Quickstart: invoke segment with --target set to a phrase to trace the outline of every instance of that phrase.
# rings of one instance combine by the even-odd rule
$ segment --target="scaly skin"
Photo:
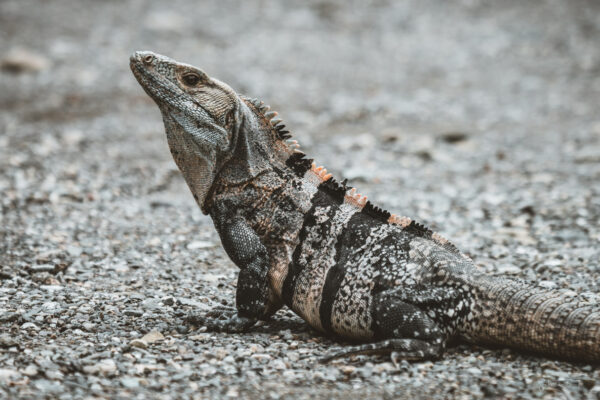
[[[220,309],[203,316],[191,314],[189,321],[217,331],[238,332],[250,329],[258,319],[267,319],[285,304],[316,329],[342,337],[371,343],[349,348],[345,353],[327,355],[326,360],[345,354],[391,352],[393,357],[417,360],[441,357],[449,338],[459,338],[476,344],[498,344],[557,357],[590,362],[600,361],[600,307],[563,292],[546,290],[516,279],[487,276],[476,269],[472,261],[441,236],[405,217],[398,217],[374,206],[354,190],[338,182],[299,151],[275,113],[261,102],[237,95],[230,87],[208,76],[199,69],[150,52],[137,52],[131,58],[131,68],[142,87],[154,99],[162,113],[171,152],[201,210],[211,216],[227,253],[240,270],[236,298],[236,310]]]

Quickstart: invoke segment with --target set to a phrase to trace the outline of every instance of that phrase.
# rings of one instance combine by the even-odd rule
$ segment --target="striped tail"
[[[474,320],[465,333],[466,337],[475,343],[497,344],[540,353],[550,356],[584,362],[600,362],[600,304],[585,301],[573,292],[542,289],[523,282],[506,278],[484,278],[477,281]]]

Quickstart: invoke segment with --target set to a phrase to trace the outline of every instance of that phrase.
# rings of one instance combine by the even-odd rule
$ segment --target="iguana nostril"
[[[143,61],[147,64],[151,64],[154,59],[154,56],[152,55],[147,55],[143,57]]]

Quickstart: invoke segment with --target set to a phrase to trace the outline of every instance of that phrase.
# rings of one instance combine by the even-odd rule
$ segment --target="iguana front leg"
[[[269,301],[270,291],[268,280],[269,262],[267,251],[257,234],[249,227],[244,218],[226,211],[221,211],[217,208],[211,215],[221,239],[223,245],[230,258],[240,269],[238,277],[236,296],[236,309],[219,307],[202,316],[194,313],[188,316],[187,322],[205,326],[209,331],[240,332],[248,330],[260,319],[267,319],[275,311]]]

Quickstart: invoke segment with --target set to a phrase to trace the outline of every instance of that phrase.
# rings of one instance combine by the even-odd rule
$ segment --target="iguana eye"
[[[198,84],[200,80],[201,79],[199,75],[195,73],[190,73],[183,75],[181,79],[188,86],[194,86]]]

